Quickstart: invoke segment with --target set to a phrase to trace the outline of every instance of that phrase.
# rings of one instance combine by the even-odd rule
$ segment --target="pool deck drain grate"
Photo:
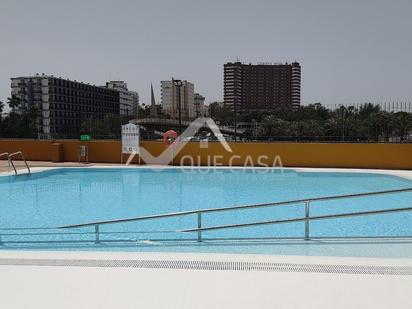
[[[2,258],[0,261],[0,266],[52,266],[75,267],[92,267],[152,269],[187,270],[220,271],[255,271],[278,272],[309,273],[342,274],[375,275],[389,275],[408,276],[412,275],[412,267],[406,266],[379,266],[357,265],[310,264],[279,263],[263,262],[252,262],[220,261],[206,261],[164,260],[126,260],[82,259],[28,259]]]

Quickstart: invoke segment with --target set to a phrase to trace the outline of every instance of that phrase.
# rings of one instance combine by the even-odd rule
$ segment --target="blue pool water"
[[[195,170],[167,169],[160,171],[133,168],[127,169],[74,169],[66,168],[27,175],[0,177],[0,238],[0,248],[60,248],[118,250],[132,250],[142,244],[143,250],[168,251],[165,240],[196,240],[197,234],[175,232],[182,229],[196,228],[198,223],[196,215],[192,216],[100,226],[102,245],[89,242],[94,239],[94,227],[61,230],[55,228],[65,225],[183,211],[244,205],[317,197],[407,188],[412,188],[412,182],[399,177],[378,174],[358,173],[324,173],[253,169],[233,170]],[[412,212],[406,212],[362,217],[316,221],[310,223],[310,237],[337,237],[412,236]],[[311,216],[412,206],[412,192],[311,203]],[[221,212],[202,215],[202,226],[209,226],[295,218],[304,216],[304,204],[296,204],[291,206],[262,208],[232,212]],[[304,234],[304,223],[298,223],[209,231],[202,234],[205,241],[202,247],[204,251],[208,239],[267,238],[301,238]],[[199,246],[175,245],[170,251],[199,251]],[[137,242],[127,244],[103,242],[110,241],[132,240]],[[213,247],[214,252],[227,251],[227,247]],[[270,253],[268,249],[259,248],[259,253]],[[243,251],[236,246],[228,251]]]

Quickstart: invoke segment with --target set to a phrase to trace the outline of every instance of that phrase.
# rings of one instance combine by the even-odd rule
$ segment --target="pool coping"
[[[67,267],[95,267],[165,269],[210,270],[255,271],[321,273],[350,274],[407,275],[412,277],[412,259],[390,258],[350,257],[279,255],[245,254],[190,253],[148,252],[121,252],[79,251],[10,251],[0,251],[0,266],[44,266]]]
[[[174,169],[189,170],[194,168],[197,169],[233,170],[280,170],[278,171],[289,170],[303,173],[308,172],[315,172],[326,173],[330,172],[353,173],[377,174],[395,176],[401,177],[408,180],[412,180],[412,170],[402,170],[380,169],[367,169],[345,168],[322,168],[300,167],[264,167],[242,166],[198,166],[190,167],[186,166],[142,165],[138,166],[134,165],[129,165],[114,164],[110,165],[95,165],[73,166],[37,167],[32,167],[30,172],[35,173],[59,169],[150,169],[158,171],[166,169]],[[9,176],[13,176],[13,172],[0,172],[0,177]],[[27,173],[25,170],[20,170],[22,175]]]

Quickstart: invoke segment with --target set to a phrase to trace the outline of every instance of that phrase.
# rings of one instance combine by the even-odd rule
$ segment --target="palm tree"
[[[412,118],[411,114],[404,112],[399,112],[395,114],[394,121],[395,130],[399,136],[402,143],[405,139],[405,135],[407,135],[411,129],[412,127]]]
[[[269,115],[264,118],[261,123],[261,129],[262,135],[269,138],[277,136],[277,137],[286,135],[287,130],[288,126],[288,121],[287,121],[280,119],[273,115]]]
[[[0,103],[0,136],[2,136],[3,127],[2,122],[2,115],[4,108],[4,104],[1,100]]]
[[[324,124],[325,135],[329,136],[334,138],[340,135],[342,131],[341,126],[342,128],[341,122],[336,116],[335,117],[329,118]]]
[[[380,114],[381,121],[382,125],[383,132],[385,140],[385,141],[389,141],[389,138],[391,135],[395,126],[395,122],[396,122],[393,112],[388,112],[382,111]]]
[[[287,134],[288,136],[293,137],[295,138],[300,136],[300,131],[299,133],[300,128],[299,123],[298,121],[291,121],[288,123]]]
[[[361,119],[365,119],[369,118],[371,114],[375,113],[379,113],[381,110],[380,106],[379,105],[375,105],[371,103],[366,103],[361,105],[358,112],[359,116]]]
[[[299,121],[298,124],[301,137],[302,136],[312,137],[316,137],[323,136],[324,134],[323,126],[320,125],[318,121],[314,120],[306,120],[304,121]]]
[[[21,102],[21,99],[18,97],[14,95],[11,96],[13,97],[9,97],[8,99],[8,103],[9,107],[12,109],[13,113],[20,104]]]
[[[1,120],[1,116],[4,110],[4,106],[5,107],[3,102],[1,100],[0,103],[0,118]]]

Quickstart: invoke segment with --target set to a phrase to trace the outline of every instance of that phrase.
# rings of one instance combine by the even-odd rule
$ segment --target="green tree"
[[[395,130],[399,137],[401,142],[405,141],[405,135],[407,135],[411,129],[412,127],[412,118],[411,114],[404,112],[399,112],[394,115],[395,121],[395,125],[394,123]]]
[[[121,135],[121,125],[125,124],[128,122],[127,118],[117,114],[106,114],[103,119],[90,118],[82,122],[81,129],[81,133],[88,134],[95,138],[100,138],[104,139],[113,138],[119,138]]]
[[[332,117],[325,121],[324,128],[326,137],[327,136],[334,137],[339,136],[342,132],[342,124],[340,120],[336,117]]]
[[[322,125],[316,120],[305,120],[303,121],[299,121],[298,124],[299,135],[303,136],[316,137],[323,136],[324,134],[324,129]]]
[[[264,118],[261,123],[260,132],[261,130],[261,135],[265,137],[270,137],[283,136],[287,135],[288,123],[289,122],[278,118],[274,115],[269,115]]]
[[[214,102],[209,105],[209,110],[211,118],[212,118],[221,125],[229,125],[234,123],[234,114],[230,107],[226,105],[219,102]]]
[[[323,121],[329,118],[330,114],[329,110],[324,107],[319,103],[314,103],[316,104],[311,104],[307,106],[300,106],[297,111],[293,112],[293,118],[296,120],[323,120]]]
[[[393,112],[390,113],[385,111],[380,111],[380,112],[376,114],[376,118],[375,119],[377,127],[379,131],[378,140],[381,135],[382,135],[385,141],[389,141],[389,139],[391,136],[396,124],[396,119]]]
[[[368,119],[371,115],[372,114],[381,112],[381,109],[379,105],[375,105],[371,103],[366,103],[361,105],[358,112],[359,118],[363,120]]]
[[[18,133],[19,137],[30,138],[34,138],[38,137],[38,128],[39,110],[36,106],[31,106],[27,109],[23,110],[23,111],[20,116],[20,127],[18,131]]]
[[[14,95],[12,95],[12,97],[7,98],[9,107],[11,108],[12,112],[15,112],[18,107],[19,107],[21,103],[21,99],[18,97]]]
[[[143,104],[138,106],[138,118],[141,119],[147,118],[151,118],[151,106],[149,106],[143,103]],[[167,115],[163,112],[163,108],[161,104],[156,104],[157,119],[158,118],[163,118],[161,119],[168,118],[169,118],[169,115]]]
[[[3,123],[2,118],[3,118],[2,114],[4,110],[4,104],[1,100],[0,103],[0,137],[2,137],[3,133]]]

